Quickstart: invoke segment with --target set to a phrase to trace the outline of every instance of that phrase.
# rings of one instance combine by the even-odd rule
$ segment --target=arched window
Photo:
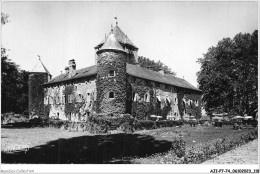
[[[109,73],[109,77],[115,77],[115,71],[114,70],[110,70]]]
[[[148,91],[144,96],[144,101],[146,102],[150,102],[150,95]]]
[[[112,99],[115,97],[114,94],[114,92],[109,92],[109,98]]]

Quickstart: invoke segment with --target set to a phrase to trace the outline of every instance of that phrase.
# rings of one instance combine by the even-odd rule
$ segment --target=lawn
[[[1,145],[2,163],[10,163],[55,164],[65,164],[72,163],[76,164],[89,163],[131,163],[136,158],[145,158],[157,153],[163,153],[168,151],[171,149],[173,139],[177,136],[181,136],[186,143],[186,147],[190,147],[196,143],[205,142],[218,138],[227,137],[237,137],[247,132],[251,131],[251,129],[233,130],[231,126],[224,126],[223,128],[207,127],[190,127],[188,124],[181,127],[164,128],[153,130],[148,130],[138,131],[132,134],[126,134],[122,133],[118,134],[92,135],[85,132],[69,132],[65,130],[50,128],[13,129],[3,128],[1,130]]]

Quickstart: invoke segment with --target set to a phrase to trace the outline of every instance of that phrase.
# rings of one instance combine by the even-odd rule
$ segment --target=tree
[[[202,56],[204,57],[197,60],[201,65],[201,70],[197,73],[198,79],[199,87],[203,92],[203,100],[205,104],[205,108],[208,113],[215,111],[233,112],[241,115],[246,114],[255,115],[257,110],[257,92],[258,70],[257,63],[258,65],[258,31],[256,29],[252,34],[244,33],[246,34],[238,33],[233,39],[225,38],[218,42],[217,46],[209,48],[207,53]]]
[[[6,24],[8,21],[9,23],[8,17],[10,16],[8,14],[2,13],[1,14],[1,24],[2,26]]]
[[[169,68],[169,67],[165,65],[161,62],[160,61],[156,62],[153,60],[149,60],[151,59],[141,56],[139,56],[138,59],[138,61],[141,67],[142,67],[153,70],[154,71],[159,71],[161,69],[163,70],[165,74],[171,74],[175,76],[177,74],[170,69],[172,68]]]
[[[2,113],[9,112],[21,113],[27,111],[28,111],[28,83],[27,85],[29,72],[20,69],[18,65],[14,63],[11,59],[9,59],[7,54],[6,53],[6,49],[2,47],[1,50],[1,109]],[[1,22],[2,26],[8,22],[8,15],[1,13]]]

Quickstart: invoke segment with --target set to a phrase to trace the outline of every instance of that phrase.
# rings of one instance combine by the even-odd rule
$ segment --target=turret
[[[38,115],[38,116],[46,114],[44,112],[44,90],[42,86],[42,84],[46,83],[47,82],[51,79],[51,75],[47,69],[43,64],[40,58],[39,57],[39,61],[30,73],[29,78],[28,86],[29,88],[29,116],[31,117],[34,115]]]
[[[126,69],[127,53],[124,49],[122,44],[117,39],[112,30],[112,33],[108,37],[102,46],[97,51],[97,79],[96,83],[97,89],[97,113],[104,113],[114,115],[122,114],[126,112],[126,99],[127,94],[126,89]]]
[[[126,53],[126,59],[127,63],[134,64],[138,64],[138,47],[135,46],[125,33],[121,30],[117,24],[116,25],[115,27],[111,29],[110,33],[107,35],[105,35],[105,37],[102,42],[101,42],[95,47],[96,51],[100,50],[103,46],[104,44],[110,36],[112,33],[118,42],[120,43],[121,47]]]

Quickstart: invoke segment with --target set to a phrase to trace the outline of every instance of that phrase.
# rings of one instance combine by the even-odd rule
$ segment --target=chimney
[[[159,73],[164,76],[164,74],[165,74],[163,69],[161,68],[159,68]]]
[[[72,60],[69,60],[69,78],[70,78],[75,75],[76,69],[76,64],[74,59],[70,59]]]
[[[65,74],[69,73],[69,67],[65,67]]]
[[[69,60],[69,71],[76,70],[76,64],[74,59],[70,59],[72,60]]]

